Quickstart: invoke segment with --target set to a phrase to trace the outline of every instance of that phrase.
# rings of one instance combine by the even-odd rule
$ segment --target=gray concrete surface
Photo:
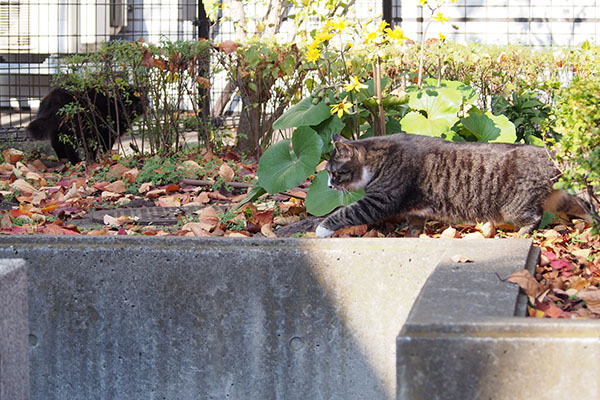
[[[515,317],[524,314],[526,305],[523,295],[517,295],[517,286],[502,282],[495,274],[505,278],[512,273],[519,258],[509,249],[497,248],[493,255],[483,250],[471,249],[464,254],[474,259],[473,263],[457,264],[450,261],[451,254],[447,252],[422,289],[397,340],[398,399],[424,400],[515,399],[562,399],[597,400],[600,395],[600,321],[588,320],[549,320]],[[533,270],[537,256],[537,251],[530,253],[528,268]]]
[[[24,260],[12,259],[0,259],[0,400],[24,400],[29,399],[28,336],[27,269]]]
[[[345,399],[392,399],[396,397],[396,339],[421,288],[440,260],[458,254],[474,258],[476,262],[488,261],[491,268],[502,260],[510,260],[505,267],[512,272],[524,266],[532,242],[524,240],[344,239],[193,239],[184,238],[0,236],[0,257],[18,257],[27,260],[29,269],[30,370],[32,399]],[[505,302],[515,308],[516,289],[511,286]],[[470,263],[458,266],[468,280]]]
[[[391,399],[395,397],[395,339],[420,289],[449,243],[433,240],[382,240],[222,239],[10,236],[0,237],[0,257],[23,257],[29,264],[31,399]]]

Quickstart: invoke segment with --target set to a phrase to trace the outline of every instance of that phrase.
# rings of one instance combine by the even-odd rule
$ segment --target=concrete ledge
[[[0,257],[23,257],[29,265],[29,306],[31,399],[129,399],[391,399],[396,398],[396,339],[418,294],[439,260],[454,254],[481,255],[494,262],[511,254],[511,272],[524,266],[532,242],[524,240],[343,239],[277,239],[273,240],[176,238],[8,236],[0,237]]]
[[[467,255],[476,261],[471,264],[457,264],[444,257],[424,286],[397,340],[398,399],[525,399],[597,399],[600,392],[598,373],[600,369],[600,322],[589,320],[547,320],[513,317],[525,314],[525,302],[517,294],[517,286],[500,281],[495,273],[504,278],[514,271],[502,255],[493,263],[481,262],[489,257],[470,251]],[[529,269],[534,269],[537,252],[531,251],[527,265]],[[513,254],[508,253],[505,258],[511,258]]]
[[[0,259],[0,399],[19,400],[29,399],[28,335],[27,273],[27,269],[24,260],[14,260]]]

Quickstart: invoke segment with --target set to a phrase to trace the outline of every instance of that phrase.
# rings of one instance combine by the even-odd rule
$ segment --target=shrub
[[[565,189],[570,192],[583,192],[597,207],[589,207],[589,211],[593,217],[597,228],[600,221],[597,208],[599,202],[598,191],[600,187],[600,77],[591,76],[584,79],[576,77],[570,85],[560,91],[556,107],[553,112],[554,126],[556,131],[560,136],[560,142],[554,138],[550,139],[557,164],[562,172],[557,188]]]

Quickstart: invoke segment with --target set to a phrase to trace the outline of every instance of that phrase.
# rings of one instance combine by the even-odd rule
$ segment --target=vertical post
[[[9,259],[1,259],[0,264],[0,400],[29,400],[29,335],[28,312],[28,287],[25,260]]]
[[[198,138],[199,142],[206,146],[209,144],[210,132],[209,122],[211,113],[210,112],[210,88],[200,88],[198,93],[201,100],[201,107],[202,119],[200,128],[198,134]],[[210,40],[210,20],[207,15],[203,4],[203,0],[198,0],[198,17],[194,22],[198,29],[198,40]],[[210,75],[210,53],[208,53],[204,59],[200,60],[198,67],[198,75],[208,79]]]
[[[383,7],[383,20],[389,24],[391,27],[393,18],[392,11],[392,0],[383,0],[382,9]]]

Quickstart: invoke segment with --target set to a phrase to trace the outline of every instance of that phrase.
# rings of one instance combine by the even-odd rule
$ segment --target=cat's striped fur
[[[362,199],[348,206],[340,208],[328,217],[317,227],[316,234],[320,237],[330,236],[336,230],[345,226],[370,223],[399,214],[408,217],[412,233],[428,219],[471,222],[480,221],[512,221],[521,227],[519,234],[526,234],[537,228],[545,211],[553,212],[563,217],[570,215],[591,220],[579,199],[552,187],[559,175],[545,148],[527,145],[472,143],[455,143],[436,138],[402,133],[351,142],[334,135],[334,150],[326,167],[329,174],[329,186],[337,190],[353,190],[365,188],[366,194]]]

